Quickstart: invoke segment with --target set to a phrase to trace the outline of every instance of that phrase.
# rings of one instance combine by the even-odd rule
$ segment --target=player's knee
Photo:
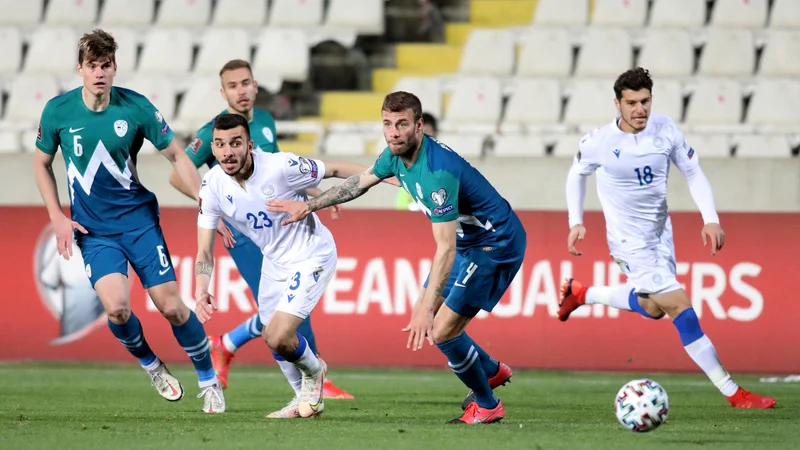
[[[650,318],[655,319],[661,319],[665,315],[665,311],[658,306],[652,299],[646,298],[639,298],[639,305],[643,308]]]
[[[171,323],[175,325],[182,325],[189,319],[190,311],[182,301],[178,297],[177,301],[170,301],[165,303],[160,309],[160,311],[165,318]]]
[[[122,324],[126,323],[129,318],[131,314],[131,308],[126,304],[122,302],[118,304],[114,305],[107,308],[106,311],[107,316],[112,323]]]
[[[296,337],[296,334],[288,332],[277,327],[266,327],[262,333],[262,335],[269,348],[274,352],[282,355],[290,353],[294,350]]]
[[[657,299],[655,299],[658,306],[662,311],[671,317],[674,318],[687,309],[692,307],[690,299],[684,290],[681,289],[664,294],[660,294]]]
[[[431,338],[435,344],[447,341],[454,338],[460,334],[460,331],[446,323],[441,322],[439,323],[434,323],[434,326],[432,330],[432,334]]]

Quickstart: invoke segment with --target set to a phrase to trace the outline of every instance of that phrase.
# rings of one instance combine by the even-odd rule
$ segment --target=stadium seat
[[[759,127],[762,131],[800,131],[800,91],[800,82],[789,79],[762,79],[757,82],[754,92],[751,98],[745,123]]]
[[[584,135],[585,134],[573,133],[558,136],[558,138],[553,146],[552,155],[553,157],[562,158],[567,158],[571,159],[575,157],[578,151],[580,142]],[[598,126],[604,125],[605,123],[601,124],[598,124]]]
[[[48,26],[66,26],[87,27],[95,23],[98,15],[98,0],[49,0],[44,20],[44,24]]]
[[[546,156],[546,147],[541,136],[535,135],[507,135],[496,137],[492,154],[497,157],[541,157]]]
[[[500,130],[504,133],[520,132],[524,129],[530,130],[544,127],[545,128],[558,125],[560,120],[562,100],[560,85],[558,79],[537,78],[533,79],[517,79],[506,108],[504,120]]]
[[[647,14],[648,4],[648,0],[595,0],[590,24],[594,26],[619,27],[640,27],[644,26]]]
[[[118,69],[118,74],[128,74],[134,72],[137,66],[138,46],[139,44],[136,32],[132,28],[114,27],[103,28],[113,36],[118,45],[118,49],[115,56]]]
[[[800,30],[771,30],[768,34],[768,40],[761,57],[759,71],[759,75],[770,76],[800,76],[800,58],[796,57],[787,57],[787,55],[800,55]]]
[[[420,100],[423,106],[423,110],[431,114],[437,118],[441,118],[443,111],[443,96],[441,82],[435,77],[405,77],[398,80],[392,91],[404,91],[414,93]]]
[[[0,131],[0,154],[19,153],[21,148],[20,135],[19,131],[8,130],[6,131]]]
[[[202,27],[206,25],[210,22],[211,12],[211,0],[162,0],[156,21],[156,25],[171,27]]]
[[[459,69],[459,73],[470,75],[506,76],[511,74],[514,65],[515,55],[515,45],[511,31],[502,29],[475,29],[469,36],[463,48]]]
[[[336,29],[338,28],[353,29],[360,35],[382,35],[384,31],[385,17],[383,0],[330,0],[325,26]]]
[[[734,154],[735,158],[790,158],[792,155],[790,146],[786,136],[779,134],[763,135],[751,134],[739,135],[734,137],[736,148]]]
[[[564,123],[569,126],[576,126],[583,130],[589,130],[610,122],[619,115],[614,102],[614,94],[613,89],[614,79],[609,80],[576,80],[570,88],[569,99],[565,112]]]
[[[5,77],[13,75],[20,70],[22,63],[22,35],[19,28],[11,27],[4,27],[0,29],[0,46],[3,50],[3,58],[0,59],[0,77]]]
[[[366,151],[365,142],[364,138],[359,133],[337,132],[333,132],[327,134],[324,140],[323,148],[326,155],[346,156],[357,156],[364,155]]]
[[[685,140],[697,153],[700,158],[727,158],[731,157],[732,145],[729,137],[724,134],[696,133],[686,133]]]
[[[24,73],[38,73],[64,76],[75,73],[77,61],[77,44],[79,36],[72,28],[64,27],[49,27],[45,26],[37,29],[30,39],[29,46],[24,66]]]
[[[5,107],[5,113],[1,128],[6,129],[34,129],[38,123],[46,103],[52,98],[59,94],[58,83],[54,77],[45,75],[26,75],[18,75],[7,87],[9,95]]]
[[[468,135],[457,133],[447,133],[443,132],[438,135],[437,140],[451,149],[466,159],[475,158],[482,156],[485,138],[485,135],[476,134]]]
[[[649,31],[644,37],[637,65],[648,69],[653,76],[657,79],[665,77],[682,77],[691,75],[694,68],[694,51],[691,38],[688,32],[678,29],[655,29]]]
[[[465,77],[457,80],[444,117],[445,121],[465,127],[470,131],[479,132],[483,130],[493,131],[500,119],[502,100],[500,83],[496,78],[482,77],[469,78]],[[446,128],[446,124],[442,124],[442,128]]]
[[[599,77],[616,76],[632,67],[633,57],[631,38],[627,31],[622,29],[607,29],[590,27],[584,37],[576,66],[575,75],[582,77]]]
[[[139,64],[138,72],[149,74],[166,74],[178,76],[188,74],[191,70],[193,51],[193,42],[192,37],[188,31],[183,29],[154,27],[145,35],[144,47]]]
[[[768,11],[768,0],[715,0],[710,19],[710,25],[714,27],[759,28],[766,26]]]
[[[164,118],[172,125],[171,121],[175,119],[177,94],[173,84],[168,77],[160,76],[139,75],[131,78],[126,82],[119,83],[120,86],[133,90],[147,97],[150,101],[161,113]]]
[[[663,114],[668,116],[678,123],[682,123],[684,98],[683,89],[679,81],[672,79],[661,79],[657,77],[654,82],[652,112]]]
[[[797,30],[796,29],[800,28],[800,3],[795,0],[774,0],[770,16],[769,25],[770,27],[775,29],[780,28]]]
[[[212,17],[212,25],[219,27],[247,27],[252,28],[259,27],[265,24],[267,16],[267,1],[238,0],[217,0],[217,4]],[[241,13],[246,10],[246,14]]]
[[[538,0],[532,23],[539,26],[566,26],[579,27],[584,26],[588,23],[589,5],[589,0]]]
[[[101,10],[99,23],[104,27],[109,26],[142,27],[149,25],[153,21],[155,9],[155,2],[152,0],[105,0],[103,8]]]
[[[516,75],[524,77],[542,76],[565,77],[569,76],[572,70],[572,56],[573,50],[568,31],[564,28],[553,27],[549,28],[533,27],[526,31],[522,41],[522,49],[520,53]]]
[[[0,0],[0,11],[3,11],[0,15],[0,26],[10,26],[8,25],[28,27],[33,26],[39,23],[42,17],[44,0],[27,0],[23,1],[17,0]]]
[[[282,1],[273,1],[268,20],[268,26],[275,27],[297,28],[298,27],[315,27],[321,25],[323,17],[323,0],[284,0]]]
[[[699,28],[706,22],[706,2],[695,0],[655,0],[651,10],[649,26],[657,28]]]
[[[693,90],[686,113],[686,124],[690,126],[726,126],[738,124],[741,119],[743,106],[741,85],[734,80],[721,78],[722,79],[708,79],[699,81]]]
[[[310,61],[310,55],[307,37],[303,31],[298,29],[273,29],[267,28],[261,34],[254,59],[253,67],[257,80],[263,84],[263,79],[277,76],[285,80],[301,82],[307,79]]]
[[[182,131],[193,132],[202,126],[207,123],[227,106],[219,91],[220,86],[218,77],[198,78],[190,87],[189,90],[185,93],[178,110],[177,116],[173,128]]]
[[[745,29],[713,29],[709,30],[706,43],[703,49],[698,68],[698,74],[706,76],[745,76],[752,75],[755,68],[756,57],[755,50],[755,44],[752,32]]]
[[[209,28],[204,34],[202,38],[199,52],[195,65],[194,72],[202,76],[209,75],[218,75],[220,70],[225,63],[233,59],[242,59],[249,62],[251,52],[247,33],[244,29],[238,28]]]

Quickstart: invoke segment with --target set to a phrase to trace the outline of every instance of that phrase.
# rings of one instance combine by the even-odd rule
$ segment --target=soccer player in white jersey
[[[368,168],[357,164],[306,159],[289,153],[269,153],[254,151],[247,119],[237,114],[218,115],[214,121],[212,131],[212,149],[218,164],[207,172],[201,185],[198,224],[198,251],[196,265],[196,312],[201,321],[207,321],[217,308],[216,301],[208,291],[213,265],[213,252],[216,230],[221,218],[233,225],[261,248],[263,255],[258,296],[259,315],[264,326],[262,335],[295,392],[294,397],[284,409],[268,414],[268,418],[315,417],[324,411],[323,388],[327,365],[314,354],[303,335],[297,332],[298,327],[311,313],[335,273],[337,252],[331,232],[313,215],[298,223],[281,225],[282,213],[267,213],[266,201],[274,199],[307,200],[305,189],[316,187],[323,178],[335,177],[344,178],[361,173]]]
[[[710,242],[712,256],[723,247],[725,236],[719,222],[710,185],[700,167],[698,154],[685,140],[683,134],[669,116],[650,114],[653,82],[647,70],[637,67],[621,74],[614,84],[615,100],[620,116],[583,137],[568,176],[566,189],[569,217],[568,249],[574,256],[582,255],[574,246],[586,235],[582,220],[587,176],[596,173],[598,195],[604,212],[610,253],[627,277],[627,284],[615,287],[585,286],[570,277],[562,286],[558,318],[565,322],[573,311],[582,305],[596,303],[639,313],[647,318],[660,319],[666,314],[672,319],[685,350],[735,408],[772,408],[776,403],[773,398],[754,394],[738,386],[720,362],[712,342],[703,332],[688,295],[677,280],[671,221],[667,210],[666,193],[670,161],[674,164],[686,179],[692,196],[703,217],[702,241],[705,246]]]

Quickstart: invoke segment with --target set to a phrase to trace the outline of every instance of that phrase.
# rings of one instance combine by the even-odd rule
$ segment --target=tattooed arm
[[[196,313],[200,321],[204,322],[209,319],[214,310],[216,310],[216,301],[208,291],[214,264],[213,261],[213,251],[216,234],[216,230],[200,227],[198,227],[198,251],[196,259],[195,271],[196,281],[196,289],[195,298],[197,302],[196,309]]]

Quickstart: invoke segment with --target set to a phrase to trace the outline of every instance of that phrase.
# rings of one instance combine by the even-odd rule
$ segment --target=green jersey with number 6
[[[66,164],[72,219],[85,227],[91,235],[114,235],[158,223],[158,205],[155,195],[140,183],[136,170],[137,154],[146,138],[159,150],[166,148],[173,139],[173,133],[162,116],[145,96],[125,88],[111,87],[109,107],[99,112],[91,111],[83,101],[80,87],[53,98],[45,106],[39,125],[36,147],[45,153],[53,155],[61,148]]]

